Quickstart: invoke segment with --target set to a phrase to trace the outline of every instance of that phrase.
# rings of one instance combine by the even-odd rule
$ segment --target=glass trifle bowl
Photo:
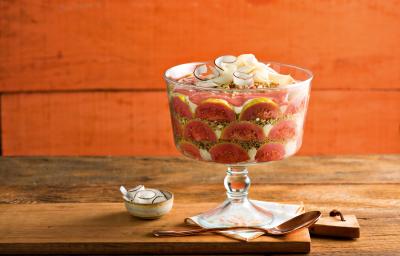
[[[245,54],[237,57],[232,55],[218,57],[214,62],[197,62],[178,65],[167,70],[164,75],[167,87],[175,145],[182,154],[192,159],[223,164],[227,166],[226,176],[224,180],[224,185],[227,191],[227,199],[220,205],[199,215],[198,221],[205,227],[254,226],[265,226],[273,221],[274,215],[269,211],[256,205],[247,197],[250,184],[247,167],[253,165],[284,159],[295,154],[302,145],[303,127],[308,105],[312,75],[310,71],[295,66],[273,62],[260,62],[251,54]]]

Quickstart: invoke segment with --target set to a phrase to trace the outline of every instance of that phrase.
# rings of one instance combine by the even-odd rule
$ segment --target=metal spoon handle
[[[249,230],[260,231],[272,235],[284,235],[299,229],[311,226],[313,224],[319,219],[321,215],[321,211],[311,211],[299,215],[273,228],[268,229],[259,227],[250,227],[242,226],[238,227],[212,228],[201,228],[197,229],[176,231],[172,230],[157,230],[153,231],[153,234],[158,237],[163,236],[186,236],[199,234],[209,232],[233,230],[245,229]]]
[[[153,235],[158,237],[165,236],[188,236],[193,235],[210,232],[223,231],[235,230],[244,229],[253,230],[257,231],[268,232],[268,230],[263,228],[255,227],[226,227],[224,228],[203,228],[187,230],[179,230],[181,231],[173,230],[157,230],[153,231]]]

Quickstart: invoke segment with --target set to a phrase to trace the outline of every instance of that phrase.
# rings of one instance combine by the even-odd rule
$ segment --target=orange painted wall
[[[364,0],[297,1],[287,0],[187,1],[181,0],[115,1],[39,1],[0,1],[0,58],[1,142],[3,155],[178,155],[173,146],[162,73],[167,67],[184,62],[211,59],[222,54],[254,53],[260,59],[291,63],[310,68],[315,74],[304,142],[301,154],[345,154],[400,153],[400,1]]]

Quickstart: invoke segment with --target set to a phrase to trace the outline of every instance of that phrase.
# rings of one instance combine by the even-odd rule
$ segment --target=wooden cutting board
[[[194,215],[215,206],[211,204],[176,204],[169,214],[157,220],[141,220],[131,216],[126,212],[123,203],[78,203],[74,204],[19,204],[15,205],[7,204],[0,205],[0,253],[57,253],[62,254],[77,253],[81,254],[98,253],[106,254],[119,253],[139,254],[148,253],[173,254],[208,253],[256,253],[279,252],[310,252],[310,238],[308,230],[302,230],[284,237],[275,237],[263,236],[250,242],[237,241],[220,235],[211,234],[188,237],[176,237],[156,238],[151,235],[151,231],[155,229],[168,229],[180,227],[184,227],[183,221],[185,217]]]

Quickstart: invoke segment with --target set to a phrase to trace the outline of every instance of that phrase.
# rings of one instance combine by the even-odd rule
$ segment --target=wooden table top
[[[358,218],[361,228],[361,238],[355,240],[329,239],[321,237],[312,237],[312,255],[397,255],[400,250],[400,176],[400,155],[369,155],[362,156],[293,157],[287,160],[249,168],[252,185],[249,196],[253,199],[275,201],[296,202],[303,201],[307,210],[321,210],[325,215],[334,208],[341,210],[344,214],[355,214]],[[151,187],[160,187],[175,192],[175,204],[196,201],[200,203],[221,202],[225,196],[222,182],[225,175],[224,166],[198,162],[180,158],[87,157],[34,157],[27,158],[0,158],[0,204],[70,203],[97,203],[120,202],[118,187],[122,184],[129,186],[141,184]]]

